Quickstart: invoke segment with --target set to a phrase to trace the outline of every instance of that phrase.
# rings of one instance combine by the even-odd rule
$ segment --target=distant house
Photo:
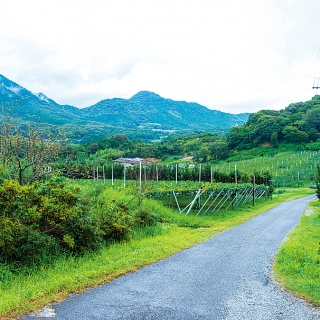
[[[150,163],[149,161],[145,161],[141,158],[137,158],[139,157],[135,158],[119,158],[113,161],[116,163],[121,163],[121,164],[129,166],[130,165],[136,165],[141,163],[143,165],[149,165]]]

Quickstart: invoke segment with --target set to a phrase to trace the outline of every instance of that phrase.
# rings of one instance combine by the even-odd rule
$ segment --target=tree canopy
[[[250,149],[265,144],[271,144],[276,147],[280,143],[303,143],[315,141],[320,138],[320,96],[316,94],[310,101],[294,103],[284,109],[279,111],[273,110],[262,110],[256,113],[250,115],[246,124],[232,128],[227,137],[227,141],[229,149],[234,150],[239,150]]]

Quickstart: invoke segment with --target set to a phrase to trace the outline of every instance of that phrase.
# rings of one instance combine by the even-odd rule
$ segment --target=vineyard
[[[220,210],[225,210],[244,205],[248,203],[253,204],[261,198],[267,198],[271,196],[273,191],[272,187],[261,185],[253,185],[250,183],[243,184],[225,183],[218,183],[186,181],[172,181],[128,180],[124,181],[119,179],[109,180],[96,179],[95,181],[82,180],[76,182],[86,188],[90,186],[93,188],[99,186],[102,188],[110,188],[118,190],[122,190],[142,198],[147,198],[156,200],[168,207],[178,210],[180,214],[209,215]]]
[[[267,187],[263,186],[242,185],[220,184],[211,184],[207,186],[202,186],[197,190],[190,190],[186,189],[179,192],[173,190],[171,191],[163,192],[155,191],[153,194],[155,198],[163,203],[163,204],[178,210],[180,214],[189,215],[187,214],[204,215],[216,212],[222,209],[230,209],[250,203],[254,204],[254,202],[262,197],[268,197],[269,193]]]
[[[284,152],[267,157],[261,157],[248,160],[238,161],[220,164],[215,166],[215,170],[219,170],[223,172],[229,172],[236,167],[238,171],[257,172],[269,172],[272,177],[272,183],[277,187],[293,187],[306,186],[310,184],[314,184],[314,181],[317,170],[317,166],[320,162],[320,151],[305,151],[294,152]]]
[[[232,161],[216,164],[194,164],[179,162],[172,164],[163,164],[137,165],[128,167],[117,164],[108,164],[92,168],[91,178],[98,182],[103,182],[108,185],[127,189],[136,194],[141,194],[160,201],[165,205],[173,208],[184,214],[206,215],[224,209],[229,209],[249,203],[253,204],[257,200],[271,196],[275,188],[298,187],[314,185],[317,169],[320,159],[320,152],[307,150],[296,152],[284,152],[266,157],[261,156],[252,159]],[[255,175],[255,186],[251,183]]]
[[[166,181],[172,181],[180,189],[183,181],[192,181],[199,184],[208,182],[213,183],[251,183],[253,174],[255,175],[257,184],[263,184],[267,185],[272,184],[276,187],[298,187],[313,184],[318,165],[320,161],[320,153],[317,151],[308,151],[304,150],[299,152],[284,152],[266,157],[263,156],[245,160],[224,162],[216,164],[193,164],[181,162],[167,165],[163,164],[154,164],[140,166],[126,167],[121,165],[107,164],[98,166],[92,169],[91,178],[96,179],[112,179],[155,181],[157,186],[160,181],[165,183],[160,185],[160,189],[164,187]]]

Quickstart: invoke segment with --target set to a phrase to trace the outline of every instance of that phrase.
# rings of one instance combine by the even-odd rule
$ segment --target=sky
[[[104,99],[113,98],[129,98],[141,90],[151,91],[167,99],[198,103],[212,109],[230,113],[255,112],[264,109],[280,110],[292,103],[309,100],[320,91],[312,88],[315,77],[320,77],[320,0],[314,0],[27,0],[0,0],[0,74],[33,92],[41,92],[58,103],[71,105],[81,108],[90,106]]]

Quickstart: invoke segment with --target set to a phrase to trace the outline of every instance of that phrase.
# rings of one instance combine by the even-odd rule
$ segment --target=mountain
[[[66,105],[60,105],[48,98],[43,94],[35,94],[1,75],[0,76],[0,103],[8,109],[10,109],[11,115],[15,118],[19,118],[25,121],[29,121],[38,122],[39,120],[43,123],[58,125],[69,123],[75,121],[75,117],[79,119],[79,110],[78,108]]]
[[[129,99],[116,98],[103,100],[90,107],[81,109],[68,105],[60,105],[42,93],[35,94],[0,74],[0,102],[6,111],[9,107],[12,116],[20,122],[40,122],[44,126],[49,125],[64,132],[71,141],[86,142],[101,139],[109,135],[120,133],[149,140],[161,135],[167,135],[173,132],[185,132],[194,130],[198,131],[225,132],[235,126],[244,124],[248,120],[249,113],[235,114],[226,113],[215,110],[211,110],[199,104],[166,99],[152,92],[142,91],[136,94]]]
[[[240,114],[236,115],[209,109],[197,103],[190,103],[183,101],[174,101],[170,99],[165,99],[154,93],[146,91],[141,91],[129,99],[111,99],[103,100],[92,106],[81,110],[86,113],[86,117],[93,121],[102,121],[106,123],[112,124],[131,126],[136,126],[153,123],[154,125],[159,124],[163,128],[171,130],[187,129],[194,130],[221,129],[228,129],[236,125],[245,123],[249,114]]]

